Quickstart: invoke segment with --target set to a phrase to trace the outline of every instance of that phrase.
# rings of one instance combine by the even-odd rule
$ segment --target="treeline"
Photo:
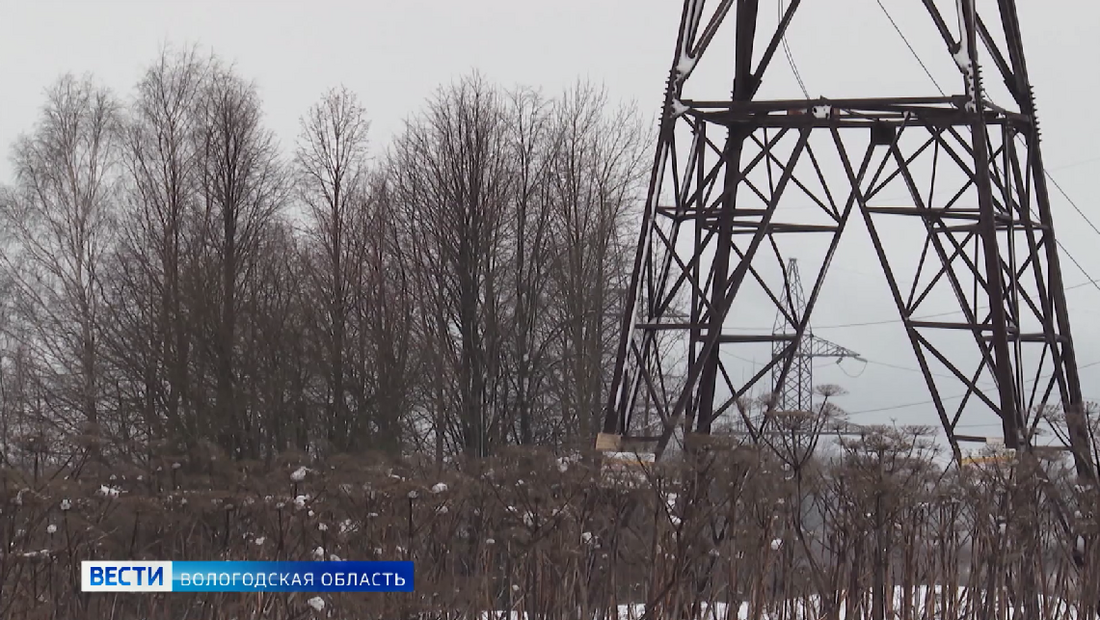
[[[173,49],[152,63],[126,98],[89,79],[64,75],[49,91],[38,123],[12,147],[15,182],[2,190],[4,307],[0,402],[3,461],[19,469],[78,458],[140,460],[151,455],[218,450],[240,460],[265,459],[289,449],[324,455],[370,451],[485,456],[506,444],[564,444],[594,437],[628,266],[624,233],[642,192],[639,164],[649,140],[634,111],[612,105],[600,89],[581,84],[554,98],[529,89],[502,89],[475,75],[440,88],[385,149],[369,142],[369,112],[348,89],[332,89],[304,114],[294,147],[283,148],[265,124],[258,88],[223,61]]]

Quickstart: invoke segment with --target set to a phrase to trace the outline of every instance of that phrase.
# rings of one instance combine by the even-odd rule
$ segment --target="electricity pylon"
[[[960,441],[976,439],[955,432],[985,412],[999,417],[1006,448],[1028,447],[1045,410],[1054,405],[1065,412],[1065,430],[1080,475],[1095,480],[1076,358],[1040,145],[1038,122],[1014,1],[1000,0],[976,7],[975,0],[913,2],[929,19],[906,22],[908,27],[926,27],[938,40],[937,49],[957,71],[953,95],[762,99],[757,96],[801,2],[791,0],[773,26],[764,24],[759,0],[684,0],[630,283],[603,426],[603,436],[652,442],[659,457],[676,430],[708,434],[714,421],[775,368],[772,390],[786,383],[842,233],[854,214],[865,226],[929,393],[931,404],[957,457]],[[823,257],[815,264],[802,260],[804,275],[815,271],[802,316],[785,316],[789,329],[770,335],[747,333],[727,325],[730,308],[748,287],[758,285],[779,311],[783,311],[778,283],[764,277],[763,262],[773,256],[783,265],[781,246],[820,241]],[[722,26],[733,27],[732,93],[695,92],[692,78]],[[774,344],[771,362],[742,383],[724,367],[719,350],[762,341]],[[914,67],[890,65],[891,78],[929,89],[926,75]],[[993,104],[981,77],[986,63],[1005,97]],[[724,45],[710,57],[723,65],[730,57]],[[829,27],[825,36],[836,36],[850,19]],[[867,72],[862,62],[848,62],[841,69]],[[883,196],[909,196],[901,207]],[[687,309],[687,318],[675,318],[678,307]]]
[[[838,363],[845,358],[863,359],[858,353],[814,335],[808,323],[798,342],[789,372],[783,377],[781,366],[773,366],[772,374],[773,384],[778,387],[772,409],[779,411],[812,411],[814,387],[813,378],[813,361],[819,358],[837,358]],[[786,268],[786,280],[783,293],[783,307],[791,316],[800,317],[806,313],[806,302],[797,265],[797,259],[791,258]],[[777,338],[773,343],[773,357],[783,356],[783,348],[790,331],[787,314],[781,311],[777,313],[773,335]]]

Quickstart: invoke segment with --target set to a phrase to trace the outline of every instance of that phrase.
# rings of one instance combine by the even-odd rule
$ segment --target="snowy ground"
[[[717,603],[712,606],[702,605],[702,613],[694,620],[749,620],[755,618],[762,620],[820,620],[822,615],[818,601],[812,597],[807,600],[792,600],[783,605],[777,604],[755,616],[751,614],[749,604],[743,603],[736,612],[724,603]],[[930,593],[928,587],[920,587],[911,595],[912,609],[911,617],[916,619],[937,620],[947,620],[940,605],[940,588],[936,587]],[[1040,616],[1046,620],[1076,620],[1077,612],[1063,601],[1051,600],[1042,602]],[[980,613],[969,611],[979,602],[980,596],[969,596],[967,590],[960,587],[957,597],[956,617],[967,618],[978,617]],[[641,620],[645,614],[645,604],[618,605],[617,617],[609,617],[604,620]],[[888,601],[886,617],[890,619],[900,618],[904,595],[902,588],[896,588],[892,601]],[[526,613],[499,611],[482,613],[481,620],[527,620]],[[848,619],[842,605],[839,615],[840,620],[862,620],[855,617]],[[998,618],[1010,618],[1014,615],[1010,610],[1003,614],[994,614]],[[999,608],[1009,607],[1006,599],[998,603]]]

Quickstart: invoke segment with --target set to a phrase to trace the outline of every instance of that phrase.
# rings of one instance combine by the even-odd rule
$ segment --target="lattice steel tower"
[[[713,420],[767,375],[775,387],[788,375],[841,235],[854,214],[864,224],[937,413],[955,451],[966,436],[954,432],[962,419],[992,413],[999,418],[1007,447],[1029,446],[1040,408],[1051,404],[1065,409],[1080,472],[1090,472],[1079,378],[1051,215],[1032,93],[1014,1],[987,2],[979,16],[972,0],[923,0],[928,21],[906,27],[926,26],[942,43],[922,52],[949,56],[959,72],[954,95],[760,100],[757,96],[801,2],[795,0],[767,27],[758,0],[685,0],[640,233],[603,430],[608,435],[655,441],[660,454],[678,427],[709,434]],[[820,261],[800,260],[809,288],[803,315],[785,314],[788,332],[764,335],[731,328],[730,310],[752,284],[782,314],[782,247],[793,239],[798,245],[817,243],[822,248]],[[726,64],[726,50],[707,51],[722,25],[733,28],[732,95],[715,97],[686,90],[701,59]],[[736,382],[719,353],[748,342],[778,343],[772,361],[752,378]],[[1006,89],[1005,101],[992,102],[980,77],[984,62]],[[901,65],[891,68],[891,77],[911,70]],[[918,69],[913,69],[914,81],[928,82]],[[884,200],[907,195],[903,204]],[[945,303],[955,314],[944,317]]]
[[[791,366],[785,376],[781,365],[772,365],[772,383],[776,387],[774,409],[778,411],[812,411],[814,390],[813,375],[813,364],[815,359],[836,357],[838,362],[845,358],[863,359],[858,354],[851,350],[814,335],[808,323],[797,341]],[[773,333],[774,341],[772,347],[773,359],[783,355],[788,337],[795,334],[786,317],[805,315],[806,302],[796,258],[788,261],[785,271],[786,280],[783,291],[783,311],[777,312]]]

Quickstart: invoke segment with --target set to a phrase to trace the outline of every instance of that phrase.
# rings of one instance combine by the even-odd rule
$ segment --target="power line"
[[[1079,214],[1098,236],[1100,236],[1100,231],[1069,196],[1057,182],[1046,168],[1042,171],[1063,197],[1068,201],[1075,211]],[[1079,262],[1065,247],[1060,240],[1055,239],[1057,247],[1063,251],[1068,259],[1086,276],[1097,290],[1100,291],[1100,285],[1088,273]]]
[[[862,410],[853,412],[848,412],[849,415],[855,415],[888,411],[907,408],[935,403],[935,400],[922,401],[879,408]],[[966,393],[950,396],[942,397],[941,401],[959,400],[974,392],[968,392]],[[1084,365],[1078,366],[1078,370],[1100,365],[1100,361],[1096,361]],[[1047,378],[1052,375],[1049,373],[1028,382],[1034,383],[1041,379]]]
[[[940,92],[941,96],[946,96],[944,91],[932,75],[928,68],[902,31],[889,12],[883,4],[881,0],[876,0],[877,4],[882,10],[893,27],[908,48],[910,52],[929,78]]]
[[[809,93],[794,59],[787,40],[785,31],[781,41],[785,55],[791,68],[795,78],[806,99],[810,99]],[[779,20],[783,19],[785,4],[784,0],[778,0],[777,8]]]
[[[1060,185],[1052,176],[1048,170],[1044,167],[1044,173],[1059,192],[1070,204],[1073,208],[1092,229],[1096,233],[1100,236],[1100,230],[1092,222],[1069,196]]]
[[[818,326],[814,326],[814,330],[825,329],[835,329],[878,325],[899,323],[903,322],[902,319],[885,320],[850,323]],[[911,317],[911,320],[917,320],[917,321],[961,313],[963,310],[952,310],[943,312]],[[1100,286],[1095,278],[1066,288],[1062,290],[1067,291],[1087,286],[1093,286],[1100,290]],[[1070,256],[1068,252],[1065,252],[1072,262],[1088,276],[1088,273]],[[975,310],[988,310],[987,306],[979,306]]]
[[[847,323],[827,325],[813,325],[812,330],[849,328],[903,323],[901,318]],[[909,319],[918,321],[961,313],[963,310],[952,310],[911,317]],[[1067,291],[1087,286],[1100,287],[1100,281],[1094,279],[1067,287],[1062,290]],[[745,331],[764,331],[774,329],[766,327],[732,326],[728,326],[729,329]],[[979,306],[976,310],[987,310],[987,306]]]

